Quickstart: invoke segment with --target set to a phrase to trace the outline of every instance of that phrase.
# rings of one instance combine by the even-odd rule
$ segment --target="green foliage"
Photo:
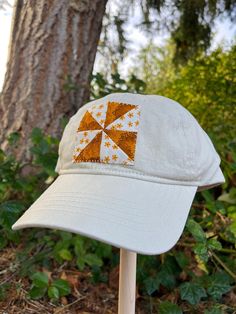
[[[206,236],[202,228],[197,222],[192,219],[189,219],[187,222],[186,226],[188,230],[192,235],[197,242],[206,243]]]
[[[91,86],[91,97],[94,98],[98,98],[102,97],[111,93],[119,92],[123,92],[143,93],[145,89],[146,85],[144,81],[141,80],[134,75],[132,75],[126,80],[122,79],[119,73],[115,73],[111,75],[111,78],[108,82],[105,78],[104,75],[100,73],[96,73],[95,75],[92,75]]]
[[[201,299],[207,296],[205,289],[199,284],[190,282],[186,282],[180,285],[180,291],[181,299],[183,300],[187,300],[190,304],[194,305],[199,303]]]
[[[49,280],[47,275],[44,273],[40,272],[36,272],[32,277],[32,282],[35,287],[42,288],[47,287],[48,285]]]
[[[210,296],[214,299],[216,300],[220,300],[223,294],[224,294],[231,290],[231,280],[229,276],[226,273],[222,272],[217,272],[210,276],[209,280],[207,283],[207,291]]]
[[[4,300],[5,299],[7,295],[7,291],[10,286],[10,284],[8,283],[4,283],[0,285],[0,301]]]
[[[67,281],[62,279],[57,279],[52,282],[51,287],[54,288],[54,293],[57,289],[57,295],[60,296],[65,296],[69,294],[71,290],[69,285]]]
[[[144,78],[147,85],[147,93],[159,94],[176,100],[189,110],[196,118],[204,129],[209,133],[221,154],[230,151],[235,153],[235,134],[236,130],[235,117],[236,113],[235,92],[236,50],[236,46],[232,46],[229,50],[224,51],[222,47],[217,49],[207,56],[201,55],[194,59],[189,61],[186,66],[179,67],[178,71],[171,63],[169,55],[173,54],[173,46],[170,42],[166,47],[157,49],[154,45],[149,45],[139,57],[137,68],[143,69],[143,73],[138,72],[140,76]],[[231,171],[235,172],[235,164],[230,161]],[[226,156],[222,156],[224,163]],[[148,72],[151,67],[152,71]],[[234,160],[236,155],[233,155]]]
[[[210,309],[205,310],[204,313],[205,314],[223,314],[226,312],[222,312],[224,311],[220,308],[218,307],[220,306],[215,306]]]
[[[74,259],[79,270],[84,270],[85,266],[97,266],[101,267],[103,264],[103,259],[110,258],[112,253],[111,246],[106,244],[91,240],[85,238],[79,235],[74,235],[70,233],[60,231],[60,237],[54,245],[53,252],[54,257],[59,263],[65,261],[71,261]]]
[[[165,49],[157,48],[152,45],[146,47],[140,57],[141,62],[137,66],[145,72],[138,71],[139,76],[144,78],[147,84],[146,91],[151,94],[160,94],[176,100],[187,108],[197,119],[210,136],[222,160],[221,168],[227,181],[223,186],[201,192],[196,195],[190,215],[180,244],[185,251],[191,250],[194,255],[197,268],[204,274],[197,276],[192,272],[190,260],[184,253],[178,252],[174,248],[172,251],[177,263],[187,276],[187,280],[182,283],[178,280],[178,273],[176,272],[177,283],[181,299],[195,305],[202,301],[209,300],[221,302],[224,295],[232,289],[236,279],[235,271],[236,267],[235,257],[236,253],[236,183],[235,179],[236,169],[236,146],[235,142],[236,126],[235,122],[236,112],[235,94],[236,47],[232,46],[230,50],[217,49],[207,56],[200,55],[195,59],[188,62],[186,66],[176,68],[171,64],[170,57],[173,52],[173,47],[170,42]],[[143,274],[145,287],[148,294],[153,294],[161,288],[159,271],[151,275],[147,272]],[[205,313],[223,313],[220,307],[214,307]],[[154,267],[158,269],[159,265],[152,266],[146,263],[142,267],[153,269]]]
[[[34,128],[31,135],[31,140],[33,144],[31,148],[31,152],[33,153],[34,159],[34,164],[40,166],[44,169],[44,172],[49,176],[54,177],[56,176],[55,169],[55,164],[57,160],[58,156],[57,150],[59,142],[58,139],[54,138],[50,136],[44,136],[39,128]]]
[[[186,227],[188,230],[192,235],[196,242],[196,243],[193,248],[194,253],[204,262],[207,262],[209,257],[212,250],[221,250],[222,248],[221,243],[215,239],[211,238],[208,240],[200,224],[190,218],[187,222]]]
[[[162,302],[159,306],[158,311],[159,309],[158,313],[161,314],[181,314],[183,313],[181,309],[175,304],[169,302],[169,301],[166,301]]]
[[[32,284],[29,293],[30,298],[35,299],[39,299],[43,297],[47,294],[50,299],[58,299],[62,296],[66,296],[66,295],[70,294],[71,290],[69,283],[65,280],[61,279],[57,279],[53,280],[50,281],[46,273],[40,272],[36,272],[31,276]]]
[[[234,108],[229,105],[233,103],[232,71],[234,71],[234,51],[224,52],[218,50],[208,57],[191,62],[177,74],[173,71],[165,76],[167,80],[160,85],[163,94],[177,100],[193,112],[211,136],[222,158],[222,168],[227,181],[224,185],[213,189],[197,193],[182,237],[172,250],[159,256],[148,256],[138,255],[137,282],[139,291],[142,296],[158,297],[175,291],[178,296],[178,304],[187,304],[190,309],[202,302],[217,305],[206,308],[205,313],[221,313],[225,295],[234,288],[236,277],[235,247],[236,243],[236,144],[234,138],[235,123],[233,118]],[[18,163],[14,158],[0,151],[0,249],[10,246],[17,247],[21,240],[21,246],[17,253],[18,276],[30,278],[31,282],[29,297],[34,299],[47,298],[55,300],[70,293],[70,288],[67,282],[61,279],[52,279],[39,269],[57,269],[65,263],[81,271],[90,271],[92,283],[108,281],[109,271],[119,263],[119,250],[101,242],[78,235],[62,231],[36,228],[13,232],[11,226],[23,212],[49,185],[56,177],[55,168],[59,140],[46,135],[39,129],[34,129],[31,138],[33,159],[30,170],[26,172],[28,165]],[[92,99],[117,91],[145,92],[145,83],[134,76],[125,81],[116,73],[108,83],[99,72],[92,78]],[[157,307],[158,313],[182,313],[181,307],[164,299]],[[156,87],[151,93],[159,93],[156,86],[150,77],[147,81],[147,89]],[[0,298],[7,297],[8,287],[3,284],[0,288]],[[8,138],[13,146],[18,139],[18,135],[14,134]],[[228,81],[228,90],[223,80],[225,74]],[[209,111],[205,119],[205,110]],[[193,83],[194,73],[197,77]],[[157,72],[158,77],[163,72]],[[206,72],[211,70],[211,76]],[[231,66],[228,59],[231,58]]]

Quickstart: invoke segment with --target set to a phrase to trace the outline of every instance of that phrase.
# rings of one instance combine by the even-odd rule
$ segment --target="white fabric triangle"
[[[107,107],[107,103],[102,103],[100,104],[94,105],[88,110],[89,112],[98,123],[103,127],[106,119]]]
[[[102,162],[112,164],[132,164],[133,161],[131,160],[130,162],[129,158],[125,152],[117,146],[115,142],[104,132],[103,131],[102,138],[102,139],[100,151],[100,157],[102,161]]]
[[[125,131],[136,132],[138,131],[139,121],[140,118],[139,113],[140,115],[138,108],[136,108],[131,110],[119,118],[114,121],[108,126],[107,125],[107,129],[112,129]]]
[[[74,151],[74,155],[77,156],[78,156],[83,149],[88,145],[101,130],[91,130],[87,131],[83,131],[77,132],[76,137],[76,143]]]

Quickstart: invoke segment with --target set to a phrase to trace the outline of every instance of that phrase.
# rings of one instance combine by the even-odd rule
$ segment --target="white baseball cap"
[[[214,148],[212,142],[193,116],[177,102],[166,97],[155,95],[143,95],[127,93],[114,93],[97,100],[92,101],[84,106],[71,118],[64,131],[59,148],[59,156],[56,169],[59,175],[51,185],[16,222],[11,228],[15,230],[30,227],[45,227],[59,229],[81,234],[113,245],[143,254],[160,254],[169,250],[175,245],[182,233],[196,192],[223,183],[224,178],[220,168],[220,159]]]

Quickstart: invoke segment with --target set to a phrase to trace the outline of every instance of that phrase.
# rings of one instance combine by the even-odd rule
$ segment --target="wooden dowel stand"
[[[119,284],[119,295],[118,310],[118,314],[135,314],[135,310],[136,288],[136,271],[137,253],[129,251],[124,249],[120,249],[120,261]]]

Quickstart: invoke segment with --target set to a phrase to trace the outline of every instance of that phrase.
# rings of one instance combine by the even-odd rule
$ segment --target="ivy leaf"
[[[206,241],[206,236],[202,228],[199,223],[190,218],[191,219],[188,219],[186,226],[188,231],[189,231],[197,242],[200,242],[205,243]]]
[[[155,292],[155,291],[159,289],[160,283],[159,276],[154,276],[156,277],[148,277],[144,280],[144,284],[146,291],[148,294],[149,295],[153,295],[151,294]]]
[[[222,295],[230,291],[232,287],[231,288],[230,281],[231,280],[230,277],[224,272],[218,272],[209,277],[209,285],[207,289],[208,294],[215,300],[217,300],[221,299]]]
[[[164,264],[162,264],[160,270],[158,274],[160,284],[169,289],[173,289],[176,285],[176,278],[180,272],[180,269],[174,257],[168,255],[165,260]]]
[[[48,290],[48,295],[50,299],[59,299],[60,295],[58,288],[54,287],[55,286],[50,286]]]
[[[100,267],[98,266],[93,266],[92,269],[92,282],[95,283],[101,282],[106,283],[108,282],[108,276],[102,272]]]
[[[181,268],[181,269],[185,269],[189,264],[189,260],[187,256],[182,252],[176,252],[175,254],[175,258],[178,264]]]
[[[175,304],[172,303],[168,301],[166,301],[162,302],[159,306],[159,310],[158,313],[161,314],[181,314],[183,313],[181,309]]]
[[[209,257],[208,252],[208,251],[207,247],[205,243],[197,243],[194,247],[193,251],[194,251],[195,254],[199,256],[199,257],[202,261],[207,262]]]
[[[49,279],[48,278],[47,274],[42,272],[37,272],[33,274],[31,278],[34,286],[39,288],[43,288],[48,286]]]
[[[187,282],[180,285],[180,291],[181,299],[184,300],[188,301],[190,304],[194,305],[198,303],[203,297],[207,297],[207,295],[205,289],[200,285],[197,283]]]
[[[39,287],[33,286],[29,292],[29,295],[31,299],[38,299],[42,298],[45,294],[47,290],[47,287]]]
[[[209,249],[216,250],[221,250],[222,248],[222,247],[221,243],[217,240],[212,238],[212,239],[207,240],[207,245]]]
[[[58,279],[53,281],[51,286],[57,288],[59,292],[60,296],[65,296],[69,294],[70,294],[71,290],[70,286],[68,282],[68,281],[62,279]]]

